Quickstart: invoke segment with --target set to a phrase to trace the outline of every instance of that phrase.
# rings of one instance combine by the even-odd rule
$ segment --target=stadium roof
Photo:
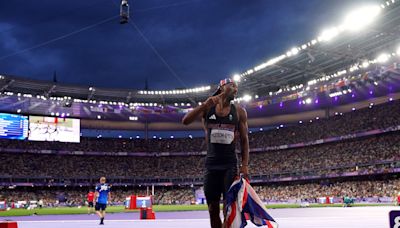
[[[255,72],[249,75],[243,74],[243,81],[240,86],[241,90],[251,92],[260,96],[266,95],[271,91],[276,91],[284,86],[292,86],[300,84],[305,84],[311,80],[333,74],[341,70],[348,70],[350,66],[357,64],[361,65],[363,62],[377,58],[381,53],[386,52],[390,54],[396,51],[400,46],[400,6],[399,2],[393,1],[386,3],[380,7],[383,8],[373,22],[367,27],[358,31],[344,31],[339,34],[338,28],[334,28],[330,29],[332,38],[328,37],[324,40],[324,34],[315,39],[287,52],[282,60],[272,64],[258,71],[250,69]],[[366,15],[363,17],[369,17],[374,15]],[[329,29],[325,32],[329,33]],[[315,45],[311,44],[315,41]]]
[[[398,1],[392,0],[381,5],[379,14],[369,26],[358,31],[349,31],[337,28],[341,31],[335,31],[329,38],[319,37],[295,48],[282,55],[272,59],[241,74],[239,97],[245,94],[265,96],[284,87],[307,83],[308,81],[330,75],[358,64],[375,59],[381,52],[393,53],[400,47],[400,5]],[[192,88],[162,91],[146,91],[91,87],[89,86],[61,84],[49,81],[42,81],[26,79],[9,75],[2,75],[0,82],[0,92],[8,91],[47,96],[70,97],[91,100],[100,100],[128,102],[146,102],[163,103],[185,102],[195,103],[203,101],[216,89],[216,84],[199,88]]]

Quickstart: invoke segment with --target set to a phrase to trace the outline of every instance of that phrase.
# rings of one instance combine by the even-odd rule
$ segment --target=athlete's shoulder
[[[95,191],[99,191],[101,188],[101,184],[97,184],[95,188]]]
[[[247,117],[247,113],[246,109],[239,104],[234,104],[235,107],[239,116],[242,117],[248,118]]]

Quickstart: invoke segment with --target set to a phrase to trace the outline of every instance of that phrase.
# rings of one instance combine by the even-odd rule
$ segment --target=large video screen
[[[19,115],[13,114],[0,113],[0,138],[25,140],[28,136],[28,117]]]
[[[63,118],[55,117],[33,116],[29,116],[29,135],[28,139],[35,141],[50,141],[71,142],[80,143],[80,119]]]

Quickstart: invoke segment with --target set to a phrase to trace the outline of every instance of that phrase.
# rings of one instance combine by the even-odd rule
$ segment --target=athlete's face
[[[238,88],[236,83],[235,82],[231,82],[231,83],[226,84],[221,88],[223,88],[223,92],[226,94],[227,98],[229,101],[233,100],[236,96],[238,92]]]

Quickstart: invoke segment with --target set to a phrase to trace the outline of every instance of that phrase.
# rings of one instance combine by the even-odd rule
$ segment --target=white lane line
[[[187,221],[209,221],[209,219],[166,219],[146,220],[107,220],[107,219],[104,221],[111,222],[161,222],[168,222]],[[41,221],[16,221],[14,222],[21,223],[76,223],[89,222],[98,221],[96,220],[45,220]]]
[[[145,220],[139,220],[131,219],[119,220],[113,219],[105,220],[108,222],[162,222],[173,222],[182,221],[180,222],[189,221],[209,221],[208,217],[203,219],[167,219]],[[364,216],[354,216],[332,217],[313,217],[314,220],[334,220],[346,218],[347,219],[354,220],[352,219],[368,218],[368,220],[382,218],[382,216],[375,215],[366,215]],[[75,223],[90,222],[97,221],[97,219],[89,220],[52,220],[30,221],[17,221],[15,222],[22,223]],[[301,219],[308,220],[311,218],[309,217],[274,217],[275,220],[290,220],[297,219],[295,220]]]

